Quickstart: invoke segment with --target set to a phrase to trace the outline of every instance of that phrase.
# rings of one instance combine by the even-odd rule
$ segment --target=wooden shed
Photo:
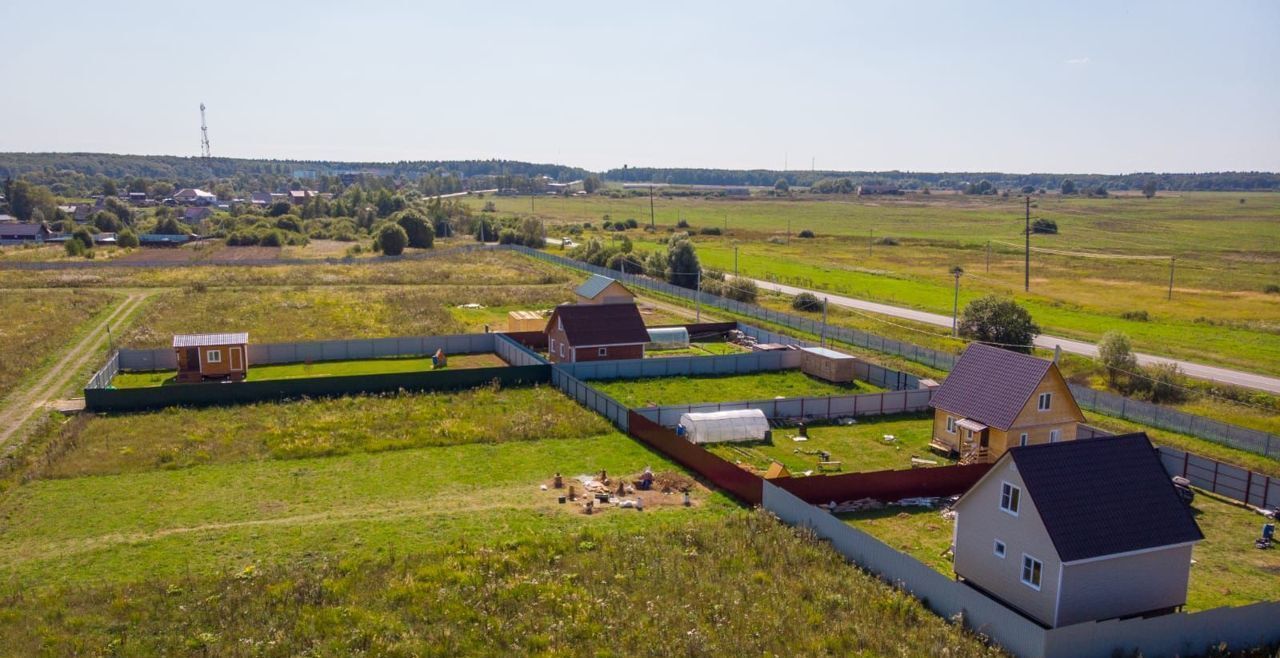
[[[248,366],[247,351],[248,333],[224,333],[216,334],[174,335],[173,346],[177,354],[178,370],[176,382],[198,382],[210,379],[242,381],[246,378]]]
[[[518,310],[508,312],[507,332],[543,331],[546,324],[546,317],[537,311]]]
[[[855,366],[857,359],[852,356],[821,347],[807,347],[801,349],[801,370],[805,373],[833,383],[849,383],[855,379]]]

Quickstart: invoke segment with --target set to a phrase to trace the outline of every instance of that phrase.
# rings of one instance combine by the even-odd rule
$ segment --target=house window
[[[1006,546],[1004,542],[998,539],[994,541],[993,551],[995,556],[1004,559],[1006,556]]]
[[[560,355],[561,359],[565,357],[565,346],[563,342],[562,342],[559,347]]]
[[[556,349],[555,338],[551,338],[549,341],[549,351],[552,355],[556,353]]]
[[[1050,431],[1049,439],[1050,437],[1050,443],[1055,443],[1060,440],[1061,432],[1059,429],[1054,429]]]
[[[1039,395],[1038,402],[1038,411],[1044,411],[1049,410],[1051,406],[1052,394],[1051,392],[1046,392]]]
[[[602,348],[598,348],[598,356],[602,357],[607,355],[608,351],[607,352],[607,348],[601,347]]]
[[[1021,575],[1021,582],[1036,590],[1040,590],[1041,586],[1042,568],[1042,563],[1038,560],[1023,553],[1023,559]]]
[[[562,318],[557,317],[557,329],[560,331],[564,331],[563,322]]]
[[[217,363],[221,363],[221,350],[208,350],[205,354],[206,363],[213,364]]]
[[[1007,482],[1002,483],[1000,505],[1001,509],[1015,516],[1018,515],[1020,495],[1020,489]]]
[[[956,422],[955,418],[951,416],[947,416],[946,427],[946,431],[953,434],[956,433]]]
[[[1028,443],[1028,433],[1020,433],[1019,446],[1026,446]]]

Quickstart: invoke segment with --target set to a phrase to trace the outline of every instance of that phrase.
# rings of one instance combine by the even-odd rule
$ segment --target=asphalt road
[[[760,288],[792,295],[808,292],[828,299],[830,304],[952,329],[952,318],[948,316],[847,297],[824,292],[753,279]],[[1176,364],[1185,375],[1199,379],[1220,382],[1280,394],[1280,379],[1257,374],[1142,353],[1135,353],[1140,365],[1164,363]],[[1040,335],[1033,341],[1037,347],[1048,349],[1059,347],[1065,352],[1096,357],[1099,351],[1095,344],[1056,336]]]

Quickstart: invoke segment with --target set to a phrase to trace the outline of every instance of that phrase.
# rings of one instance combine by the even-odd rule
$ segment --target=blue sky
[[[0,97],[0,151],[85,151],[193,155],[199,150],[198,104],[206,103],[215,156],[364,160],[505,158],[570,164],[599,169],[628,165],[764,168],[875,169],[1098,173],[1145,171],[1280,170],[1280,3],[1271,1],[1206,3],[1162,2],[591,3],[463,2],[89,2],[9,0],[0,4],[0,49],[5,91]]]

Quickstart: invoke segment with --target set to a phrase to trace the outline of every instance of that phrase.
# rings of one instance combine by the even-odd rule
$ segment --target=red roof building
[[[553,362],[566,363],[589,361],[633,359],[643,358],[645,346],[649,341],[649,336],[636,304],[615,303],[611,304],[567,304],[556,307],[546,326],[549,356]]]

